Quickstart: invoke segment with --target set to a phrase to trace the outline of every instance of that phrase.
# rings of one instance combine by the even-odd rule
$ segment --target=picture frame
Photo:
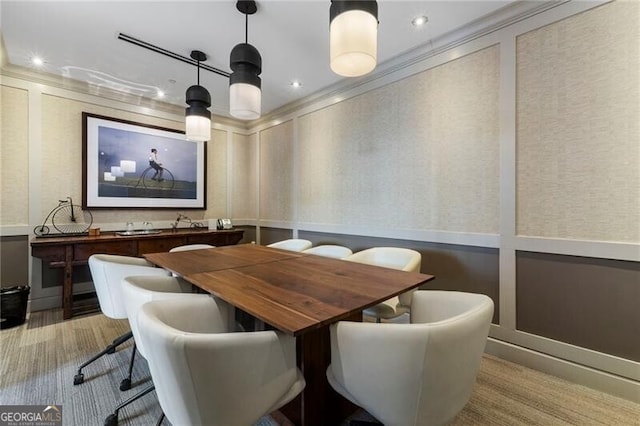
[[[206,209],[206,144],[188,141],[182,131],[83,112],[82,116],[83,158],[83,192],[82,207],[111,209],[130,208],[173,209]]]

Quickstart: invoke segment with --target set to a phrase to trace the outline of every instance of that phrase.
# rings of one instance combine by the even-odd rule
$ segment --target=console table
[[[235,245],[242,239],[244,231],[235,229],[227,230],[190,229],[164,230],[158,233],[123,236],[113,232],[109,232],[96,236],[70,236],[60,237],[50,236],[32,238],[31,243],[31,256],[41,259],[51,268],[64,268],[63,293],[62,297],[63,319],[70,319],[73,315],[86,312],[86,309],[73,307],[73,267],[79,265],[87,265],[89,256],[99,253],[141,257],[145,253],[165,252],[174,247],[181,245],[202,243],[216,246]]]

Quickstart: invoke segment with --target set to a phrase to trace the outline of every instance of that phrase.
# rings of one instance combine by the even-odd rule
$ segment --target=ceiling
[[[208,55],[207,65],[229,72],[229,53],[236,44],[244,41],[245,17],[235,8],[235,1],[1,1],[0,6],[1,30],[8,64],[88,82],[94,89],[112,89],[126,92],[132,95],[157,99],[158,89],[165,93],[163,101],[185,107],[184,95],[187,87],[196,83],[197,73],[196,67],[117,39],[118,33],[122,33],[186,57],[194,50],[201,50]],[[257,13],[249,17],[249,42],[259,50],[263,59],[262,84],[262,111],[264,115],[287,104],[346,82],[344,78],[333,73],[329,67],[328,26],[330,0],[308,0],[284,1],[259,0]],[[379,5],[378,64],[383,64],[403,53],[420,47],[428,49],[434,41],[470,23],[493,13],[513,2],[505,0],[483,1],[416,1],[380,0]],[[200,82],[212,95],[212,113],[228,116],[228,78],[201,69]],[[430,21],[419,29],[411,25],[411,19],[424,14]],[[39,69],[30,62],[36,54],[45,61]],[[295,79],[303,85],[296,89],[290,85]]]

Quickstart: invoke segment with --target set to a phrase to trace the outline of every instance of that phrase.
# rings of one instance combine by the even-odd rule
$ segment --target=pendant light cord
[[[200,62],[201,61],[197,60],[197,84],[199,87],[200,83],[199,81],[200,73]]]
[[[245,14],[245,44],[248,44],[248,14]]]

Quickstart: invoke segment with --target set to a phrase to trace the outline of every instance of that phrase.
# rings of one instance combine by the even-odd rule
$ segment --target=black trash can
[[[20,325],[24,323],[26,319],[26,314],[28,298],[30,290],[30,286],[13,286],[15,287],[1,288],[0,291],[0,329],[4,329]]]

